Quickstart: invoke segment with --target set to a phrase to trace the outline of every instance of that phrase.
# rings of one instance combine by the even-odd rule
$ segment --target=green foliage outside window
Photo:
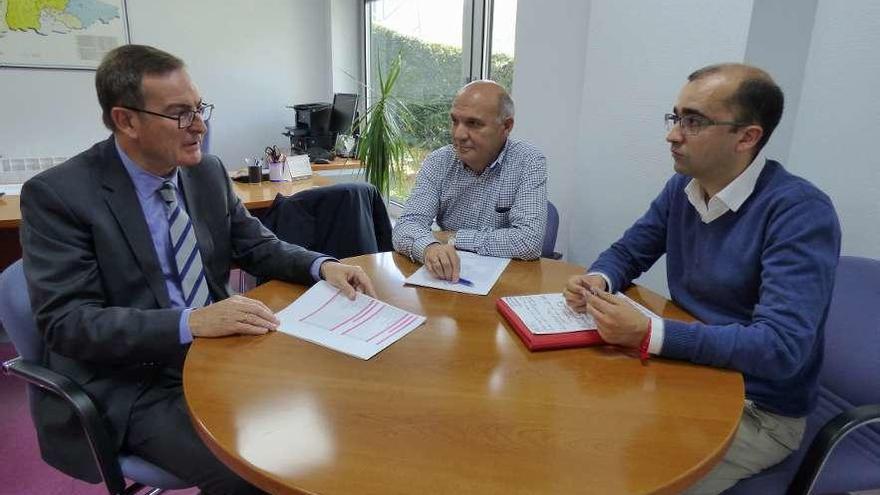
[[[394,90],[397,99],[404,103],[409,113],[406,126],[403,130],[404,139],[410,149],[409,156],[400,169],[392,178],[390,196],[393,200],[402,201],[408,197],[422,161],[428,153],[451,142],[449,112],[454,96],[464,83],[462,77],[462,53],[459,47],[424,42],[388,29],[374,23],[371,30],[372,74],[378,74],[378,64],[388,68],[399,54],[403,62]],[[490,76],[510,91],[513,71],[513,58],[503,54],[494,54],[491,60]],[[370,87],[378,88],[378,81],[373,80]]]

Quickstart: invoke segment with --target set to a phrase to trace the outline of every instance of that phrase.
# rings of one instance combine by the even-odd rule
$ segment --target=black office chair
[[[132,495],[150,487],[149,495],[156,495],[167,489],[184,489],[193,486],[139,457],[116,452],[100,413],[88,394],[75,381],[41,365],[44,346],[36,327],[28,295],[22,262],[19,260],[0,274],[0,320],[20,356],[3,363],[3,370],[6,374],[18,377],[28,382],[29,407],[34,408],[34,386],[39,387],[64,399],[77,413],[103,480],[111,495]],[[126,484],[125,477],[134,481],[130,486]]]

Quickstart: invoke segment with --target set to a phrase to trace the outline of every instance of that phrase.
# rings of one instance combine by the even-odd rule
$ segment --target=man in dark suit
[[[200,487],[206,493],[260,493],[214,458],[192,428],[182,393],[181,368],[191,339],[242,334],[257,335],[276,329],[279,320],[259,301],[229,294],[227,282],[232,261],[254,275],[310,284],[322,278],[354,298],[355,290],[373,294],[371,283],[363,270],[279,240],[247,212],[233,191],[226,171],[218,157],[201,154],[200,145],[212,107],[204,103],[179,58],[148,46],[128,45],[109,52],[96,73],[96,86],[105,124],[114,136],[24,184],[21,201],[24,267],[38,328],[46,344],[45,364],[81,384],[94,399],[118,448],[139,456]],[[34,413],[44,459],[58,468],[84,480],[100,481],[74,414],[54,396],[43,395]]]

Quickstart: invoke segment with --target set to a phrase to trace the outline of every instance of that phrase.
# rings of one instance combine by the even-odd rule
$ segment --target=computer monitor
[[[352,125],[357,111],[358,99],[358,94],[340,93],[334,94],[329,130],[334,136],[338,134],[351,134]]]

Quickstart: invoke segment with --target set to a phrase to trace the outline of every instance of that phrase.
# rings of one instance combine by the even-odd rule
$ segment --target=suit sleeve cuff
[[[322,280],[320,269],[323,263],[327,261],[331,261],[338,262],[338,260],[332,257],[328,256],[321,256],[313,261],[310,267],[310,274],[312,278],[315,282]]]
[[[187,308],[182,310],[179,321],[179,340],[182,345],[188,344],[193,341],[193,337],[188,323],[189,317],[192,311],[192,308]]]
[[[662,350],[665,330],[665,321],[661,318],[651,317],[651,334],[648,349],[648,353],[656,355],[660,355]]]

